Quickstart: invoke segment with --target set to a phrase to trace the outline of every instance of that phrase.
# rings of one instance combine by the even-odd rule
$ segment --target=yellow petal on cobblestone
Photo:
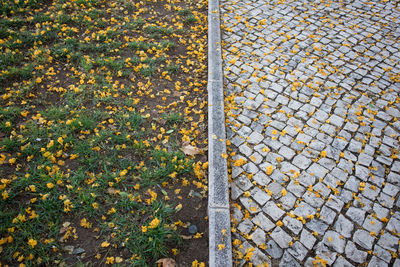
[[[281,193],[282,196],[286,196],[287,194],[287,193],[286,189],[282,189],[281,192]]]
[[[271,175],[274,169],[272,165],[269,165],[266,170],[266,174],[269,175]]]

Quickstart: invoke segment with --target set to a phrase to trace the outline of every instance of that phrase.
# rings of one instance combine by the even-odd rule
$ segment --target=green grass
[[[199,110],[206,106],[204,101],[188,96],[184,101],[178,96],[171,93],[169,102],[161,103],[158,92],[170,91],[178,79],[182,85],[182,91],[190,91],[204,82],[198,72],[205,65],[201,62],[206,30],[192,18],[193,12],[175,12],[183,5],[190,11],[193,4],[189,1],[174,3],[162,0],[163,5],[156,11],[154,3],[122,0],[61,0],[55,1],[21,0],[12,1],[0,0],[0,246],[0,265],[15,266],[22,263],[28,266],[97,266],[105,263],[126,266],[154,266],[156,259],[172,256],[171,248],[175,248],[182,243],[179,230],[174,221],[176,203],[169,201],[164,187],[180,187],[180,180],[194,177],[193,167],[195,160],[186,156],[180,149],[181,143],[188,139],[198,142],[193,133],[195,128],[190,122],[199,118],[198,114],[184,113],[190,103],[197,103],[191,107]],[[86,248],[93,256],[78,258],[65,252],[65,246],[81,242],[83,238],[92,239],[94,248]],[[195,67],[184,62],[200,62]],[[192,39],[197,33],[203,40]],[[152,17],[159,10],[163,15]],[[197,25],[199,34],[192,28]]]
[[[164,114],[163,117],[166,121],[166,122],[170,124],[174,124],[181,123],[183,120],[183,118],[181,114],[179,113],[175,113],[171,112],[173,113]]]

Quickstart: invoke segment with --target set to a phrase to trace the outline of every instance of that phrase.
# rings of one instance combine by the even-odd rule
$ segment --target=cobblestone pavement
[[[250,263],[254,265],[293,266],[331,265],[336,266],[400,266],[399,254],[400,222],[400,161],[398,157],[400,134],[400,25],[400,7],[397,1],[300,1],[224,0],[221,4],[221,16],[223,28],[224,71],[226,92],[225,98],[230,169],[234,256],[237,266]]]

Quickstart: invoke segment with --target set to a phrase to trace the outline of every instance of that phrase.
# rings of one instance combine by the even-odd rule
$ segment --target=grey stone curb
[[[208,118],[208,136],[209,180],[208,212],[209,222],[209,267],[225,267],[232,266],[232,250],[230,226],[229,195],[229,190],[227,164],[227,160],[221,155],[226,153],[226,137],[224,107],[223,82],[221,43],[220,23],[219,0],[209,0],[208,15]]]

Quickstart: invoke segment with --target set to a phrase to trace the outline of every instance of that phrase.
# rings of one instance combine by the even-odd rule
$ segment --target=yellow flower
[[[234,166],[238,166],[238,167],[243,165],[248,162],[243,158],[239,158],[241,159],[235,160],[234,165]]]
[[[160,221],[158,218],[153,219],[150,223],[149,226],[150,229],[154,229],[155,228],[159,225]]]
[[[46,188],[52,189],[54,186],[54,184],[50,182],[49,183],[48,182],[46,186],[48,187]]]
[[[57,140],[57,141],[59,144],[63,145],[63,138],[61,137],[60,136]]]
[[[281,194],[282,196],[286,196],[287,192],[286,189],[282,189]]]
[[[29,245],[33,248],[37,245],[37,241],[34,239],[29,239],[28,241],[28,245]]]
[[[147,226],[142,226],[141,228],[143,229],[141,229],[143,233],[147,232]]]
[[[177,172],[172,172],[172,173],[168,175],[168,176],[172,178],[176,178]]]
[[[267,167],[266,172],[267,175],[271,175],[273,171],[273,166],[271,165]]]
[[[39,84],[43,81],[42,80],[39,76],[36,80],[36,83]]]
[[[116,212],[116,211],[114,207],[112,207],[112,208],[108,210],[107,214],[112,214]]]
[[[105,248],[109,246],[111,244],[109,242],[105,241],[101,244],[101,247]]]
[[[0,164],[3,164],[6,160],[6,156],[2,154],[0,154]]]
[[[106,264],[113,264],[114,262],[114,257],[107,257],[106,262]]]
[[[86,220],[88,219],[84,218],[83,218],[80,223],[82,227],[86,228],[90,228],[91,226],[90,222]]]

